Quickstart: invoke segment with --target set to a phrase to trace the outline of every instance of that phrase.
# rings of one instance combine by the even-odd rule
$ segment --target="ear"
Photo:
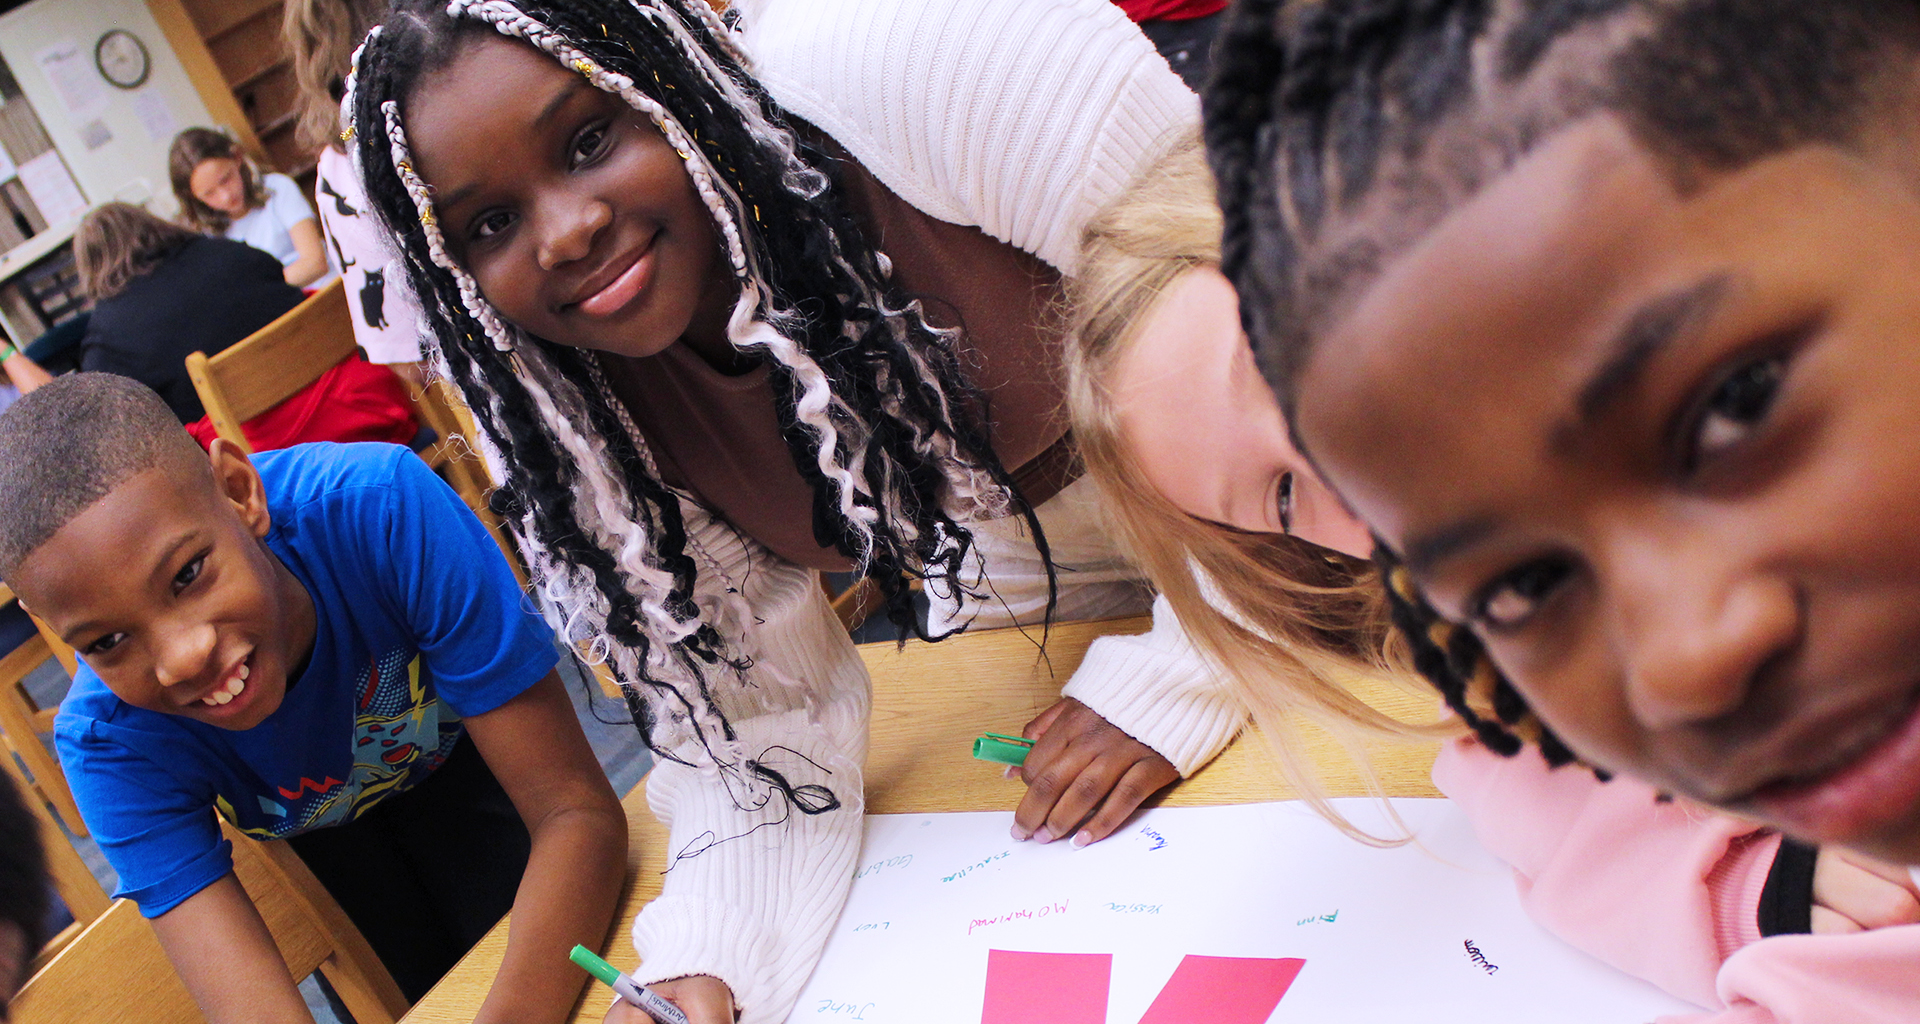
[[[222,498],[231,505],[255,537],[264,537],[272,524],[261,478],[245,452],[225,438],[215,438],[208,453],[216,490]]]

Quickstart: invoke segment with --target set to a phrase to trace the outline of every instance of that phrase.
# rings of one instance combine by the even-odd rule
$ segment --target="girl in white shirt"
[[[262,173],[223,131],[196,126],[182,131],[173,142],[169,156],[171,181],[185,221],[195,228],[249,244],[278,258],[284,267],[286,282],[312,290],[327,284],[339,274],[329,261],[314,211],[291,178],[279,173]]]

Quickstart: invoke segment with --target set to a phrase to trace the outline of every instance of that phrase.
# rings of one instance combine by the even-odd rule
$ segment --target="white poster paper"
[[[860,1021],[870,1024],[1325,1024],[1458,1024],[1551,1020],[1558,1024],[1643,1024],[1663,1014],[1697,1010],[1565,945],[1525,917],[1509,870],[1476,843],[1460,810],[1443,800],[1395,800],[1417,843],[1384,850],[1354,842],[1298,803],[1151,810],[1106,841],[1081,849],[1010,841],[1011,813],[870,816],[852,895],[788,1024]],[[1373,800],[1339,800],[1335,806],[1373,834],[1397,834]]]
[[[134,93],[131,101],[133,109],[149,140],[159,142],[171,139],[179,130],[179,126],[163,95],[156,89],[150,86],[139,89]]]
[[[36,61],[61,98],[73,121],[78,123],[97,118],[106,111],[109,101],[106,85],[95,69],[90,51],[84,49],[71,39],[63,39],[36,53]]]
[[[16,176],[17,168],[10,155],[4,146],[0,144],[0,182]]]
[[[49,150],[18,166],[18,176],[29,195],[49,225],[54,225],[83,216],[87,212],[88,204],[61,159],[57,150]]]

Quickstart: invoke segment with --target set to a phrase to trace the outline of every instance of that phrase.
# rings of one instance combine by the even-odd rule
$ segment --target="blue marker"
[[[575,945],[570,954],[570,960],[614,989],[623,1000],[639,1008],[661,1024],[690,1024],[689,1019],[680,1008],[663,997],[642,986],[581,945]]]

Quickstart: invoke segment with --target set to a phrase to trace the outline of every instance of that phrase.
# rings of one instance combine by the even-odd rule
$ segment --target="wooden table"
[[[1145,618],[1056,625],[1043,661],[1032,638],[1014,629],[986,631],[935,644],[912,642],[898,652],[892,643],[863,645],[862,653],[873,679],[874,705],[866,788],[868,813],[1012,810],[1023,791],[1022,783],[1002,778],[999,767],[971,758],[971,740],[985,731],[1016,734],[1026,721],[1056,701],[1060,687],[1098,635],[1145,631]],[[1297,795],[1281,781],[1258,734],[1248,734],[1198,773],[1165,792],[1154,802],[1172,806],[1212,805],[1289,799]],[[661,891],[668,835],[646,808],[644,783],[623,800],[630,822],[629,875],[612,932],[601,953],[618,968],[631,971],[638,959],[626,932],[638,910]],[[404,1024],[467,1024],[485,996],[505,950],[507,922],[497,925],[403,1020]],[[1381,782],[1388,796],[1439,796],[1427,776],[1437,748],[1433,743],[1368,745]],[[1335,741],[1310,734],[1305,743],[1310,757],[1321,766],[1330,796],[1366,795],[1360,776]],[[1433,698],[1381,686],[1359,690],[1374,706],[1411,719],[1431,716]],[[598,1022],[608,1003],[605,990],[597,986],[576,1010],[574,1021]]]

